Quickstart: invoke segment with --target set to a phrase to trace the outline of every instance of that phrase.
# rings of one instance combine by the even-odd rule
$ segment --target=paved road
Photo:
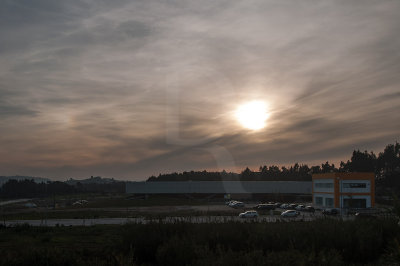
[[[322,216],[301,215],[295,218],[285,218],[278,216],[262,216],[258,218],[245,219],[234,216],[203,216],[181,217],[167,217],[160,219],[132,218],[110,218],[88,219],[59,219],[37,220],[10,220],[3,222],[4,225],[9,226],[13,226],[21,224],[28,224],[32,226],[58,226],[62,225],[67,226],[80,226],[103,225],[120,225],[128,223],[138,223],[145,224],[153,222],[154,223],[174,223],[179,222],[202,223],[223,223],[235,221],[236,222],[256,222],[299,221],[311,221]],[[343,217],[343,219],[355,219],[352,217]]]

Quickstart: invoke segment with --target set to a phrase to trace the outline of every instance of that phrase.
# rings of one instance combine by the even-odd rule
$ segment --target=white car
[[[232,200],[230,201],[225,202],[226,205],[229,206],[236,201]]]
[[[232,207],[232,205],[236,204],[237,201],[233,200],[228,202],[228,206]]]
[[[239,216],[241,218],[255,218],[259,217],[259,213],[258,215],[257,211],[251,210],[252,211],[247,211],[243,213],[240,213]]]
[[[282,218],[283,217],[295,217],[299,215],[299,213],[297,211],[293,210],[288,210],[281,213]]]
[[[236,208],[240,208],[244,207],[244,203],[242,202],[236,201],[228,205],[231,207]]]

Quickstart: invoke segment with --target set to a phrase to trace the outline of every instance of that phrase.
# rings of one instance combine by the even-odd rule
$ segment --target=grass
[[[85,219],[108,218],[131,218],[144,217],[148,219],[155,219],[169,217],[183,217],[206,216],[238,216],[241,210],[213,211],[203,211],[185,210],[157,213],[149,211],[133,212],[135,211],[124,211],[88,210],[73,210],[55,211],[49,210],[51,211],[41,212],[37,211],[20,213],[11,213],[0,215],[0,220],[31,220],[54,219]],[[280,215],[280,211],[274,211],[274,215]],[[265,215],[269,217],[269,213]]]
[[[12,204],[4,206],[0,209],[0,220],[26,220],[57,219],[71,219],[96,218],[143,217],[155,218],[169,216],[199,216],[203,215],[222,216],[237,216],[243,209],[232,209],[227,207],[226,210],[216,211],[214,210],[202,211],[190,209],[174,210],[173,206],[192,206],[221,204],[221,198],[219,202],[211,203],[204,199],[192,199],[188,198],[157,195],[159,196],[152,196],[146,199],[138,198],[124,194],[88,194],[78,194],[70,196],[57,196],[53,198],[34,199],[33,201],[40,207],[37,209],[30,209],[23,206],[26,203],[20,204]],[[161,207],[157,210],[149,210],[143,209],[129,210],[129,208],[142,207],[157,207]],[[84,205],[72,205],[76,200],[86,199],[88,203]],[[53,206],[54,202],[58,204],[59,208],[55,209],[48,209],[47,206]],[[163,209],[164,206],[172,206],[167,210]],[[275,216],[280,212],[274,211]],[[266,215],[270,215],[267,211]]]
[[[189,205],[193,206],[202,205],[211,205],[216,203],[211,203],[204,199],[195,199],[180,197],[157,195],[152,196],[147,198],[143,198],[131,196],[124,193],[119,194],[115,193],[114,194],[96,193],[80,193],[82,194],[64,195],[55,195],[54,197],[50,197],[33,199],[31,201],[35,203],[40,207],[53,206],[55,203],[65,209],[79,209],[83,207],[90,208],[117,208],[138,207],[161,206],[176,206]],[[3,206],[1,208],[8,211],[8,210],[23,209],[26,202],[22,203],[15,203]],[[75,206],[71,204],[79,200],[86,200],[89,202],[83,206]],[[220,205],[221,201],[218,202]]]
[[[93,208],[123,207],[136,207],[159,206],[170,206],[193,205],[193,206],[200,205],[214,204],[202,199],[193,199],[180,197],[166,196],[152,196],[148,198],[142,198],[130,196],[126,194],[101,194],[85,193],[87,194],[61,195],[53,197],[35,199],[31,200],[41,206],[53,206],[55,203],[62,206],[65,206],[70,209],[78,209],[82,206],[72,206],[73,203],[79,200],[87,200],[88,202],[84,207]],[[18,203],[7,205],[7,207],[12,207],[21,206],[22,204]],[[221,201],[217,203],[221,204]]]
[[[98,210],[100,211],[55,211],[37,212],[13,213],[5,214],[0,217],[3,220],[32,220],[53,219],[78,219],[105,218],[126,217],[126,213],[125,216],[119,212],[104,211]]]
[[[400,229],[396,220],[388,219],[369,221],[341,221],[329,219],[321,219],[311,222],[257,223],[193,224],[187,223],[165,224],[129,224],[122,226],[60,227],[55,228],[20,226],[9,228],[0,227],[0,265],[398,265],[400,257]]]
[[[159,206],[173,206],[190,205],[194,206],[199,205],[206,205],[207,201],[199,199],[181,198],[176,197],[160,196],[152,196],[146,199],[130,197],[125,195],[121,195],[112,197],[106,197],[94,199],[87,204],[87,207],[96,208],[103,207],[101,208],[110,207],[136,207]]]

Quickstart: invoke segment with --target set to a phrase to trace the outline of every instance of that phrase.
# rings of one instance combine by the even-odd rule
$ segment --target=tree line
[[[46,197],[56,195],[63,195],[79,193],[125,193],[125,182],[117,181],[111,183],[103,184],[93,183],[87,184],[78,182],[74,185],[70,185],[64,182],[57,181],[39,182],[41,183],[36,182],[32,179],[18,180],[11,179],[4,184],[0,189],[0,198],[17,198],[26,197],[30,198],[37,197]]]
[[[153,175],[146,180],[150,182],[165,181],[233,181],[311,181],[312,173],[345,172],[374,172],[376,176],[376,184],[380,194],[390,194],[394,191],[400,193],[400,143],[386,145],[385,150],[377,155],[372,151],[366,151],[354,150],[350,159],[345,162],[342,161],[338,167],[328,161],[320,165],[312,166],[296,163],[291,166],[263,165],[259,167],[258,171],[253,171],[247,167],[240,173],[224,172],[191,171],[179,173],[161,174],[157,177]],[[106,184],[96,183],[84,183],[78,182],[72,185],[58,181],[50,181],[38,183],[33,180],[10,180],[4,184],[0,189],[0,198],[37,197],[87,192],[114,193],[125,193],[125,182],[115,181]]]
[[[377,155],[372,151],[367,151],[354,150],[350,159],[345,162],[343,160],[338,167],[328,161],[320,165],[310,166],[303,164],[296,163],[291,166],[263,165],[259,167],[258,171],[253,171],[247,167],[239,174],[224,171],[220,172],[194,171],[178,173],[162,174],[158,176],[151,176],[146,180],[150,182],[163,181],[219,181],[223,180],[252,181],[311,181],[312,175],[314,173],[345,172],[374,172],[380,183],[387,183],[387,185],[395,185],[400,188],[400,145],[397,141],[396,143],[387,145],[384,150]]]

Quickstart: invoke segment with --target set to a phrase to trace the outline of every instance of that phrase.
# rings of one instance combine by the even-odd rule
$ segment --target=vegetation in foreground
[[[88,219],[111,218],[135,218],[158,219],[162,219],[168,217],[185,217],[208,216],[233,216],[235,217],[244,210],[230,209],[232,210],[216,211],[207,211],[185,210],[179,210],[164,212],[140,211],[128,211],[118,210],[114,211],[100,210],[69,211],[57,211],[35,212],[11,213],[0,215],[0,223],[11,220],[35,220],[58,219]],[[280,215],[281,211],[273,211],[274,215]],[[260,213],[263,214],[270,214],[269,213]]]
[[[395,219],[373,220],[343,221],[322,219],[311,222],[251,223],[201,224],[180,223],[172,224],[130,224],[123,226],[61,227],[54,228],[22,226],[10,228],[0,227],[0,265],[366,265],[399,265],[400,257],[400,228]]]

